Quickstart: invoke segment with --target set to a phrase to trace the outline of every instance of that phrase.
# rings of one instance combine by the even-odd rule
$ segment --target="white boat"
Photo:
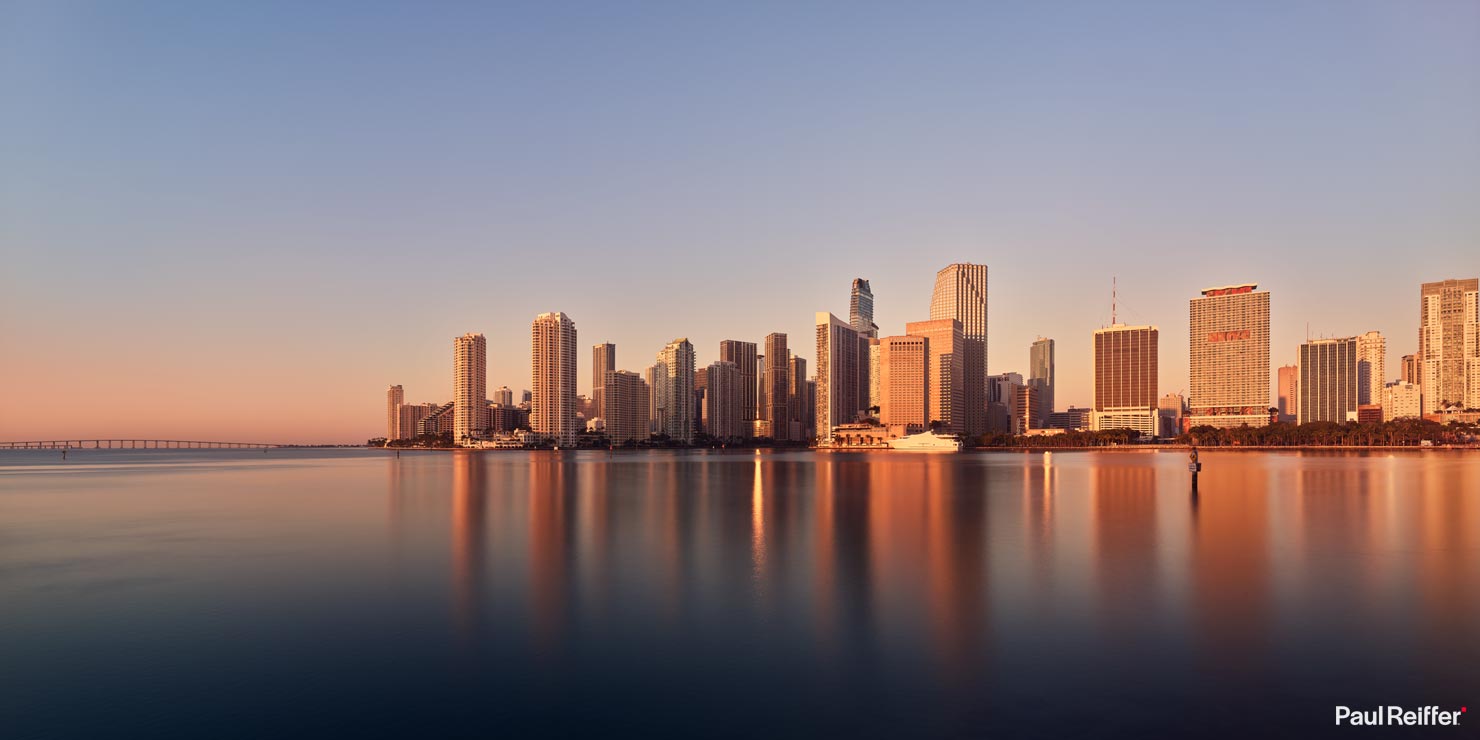
[[[924,452],[956,452],[961,450],[963,445],[960,439],[953,435],[943,435],[932,432],[926,432],[889,440],[888,445],[891,449],[903,451]]]

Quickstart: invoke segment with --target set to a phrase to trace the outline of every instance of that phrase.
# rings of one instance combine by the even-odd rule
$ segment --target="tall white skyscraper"
[[[985,431],[988,354],[988,266],[980,264],[957,263],[948,266],[938,272],[930,306],[930,320],[954,318],[962,324],[964,355],[962,364],[964,381],[962,386],[965,409],[963,423],[957,426],[958,430],[970,436],[982,435]]]
[[[1237,427],[1244,425],[1255,427],[1268,425],[1270,401],[1270,292],[1256,290],[1257,285],[1252,283],[1204,289],[1201,296],[1190,300],[1190,361],[1189,426]]]
[[[604,386],[608,373],[616,371],[616,346],[610,342],[593,345],[593,386],[592,399],[596,416],[605,419],[607,415],[604,403]]]
[[[390,385],[387,392],[387,428],[386,437],[389,441],[403,438],[400,427],[400,415],[399,408],[404,402],[404,394],[402,385]]]
[[[1357,405],[1382,404],[1383,390],[1386,383],[1385,364],[1386,345],[1383,335],[1376,331],[1370,331],[1356,337],[1358,384]]]
[[[1418,358],[1420,377],[1422,414],[1434,413],[1449,405],[1480,407],[1480,278],[1446,280],[1421,284],[1421,316]]]
[[[658,355],[656,366],[656,386],[653,390],[661,429],[673,442],[692,443],[694,431],[694,395],[695,357],[692,344],[685,338],[678,338],[667,344]]]
[[[486,340],[482,334],[468,333],[454,339],[453,418],[453,441],[459,443],[482,432],[487,415],[486,360]]]
[[[539,314],[532,323],[532,388],[530,414],[530,427],[534,433],[562,445],[574,445],[578,432],[576,391],[577,379],[577,330],[571,319],[561,311]]]
[[[849,325],[828,312],[817,312],[816,317],[816,338],[817,342],[815,403],[816,411],[814,417],[818,444],[829,443],[833,438],[832,429],[837,426],[855,421],[860,409],[859,334]]]

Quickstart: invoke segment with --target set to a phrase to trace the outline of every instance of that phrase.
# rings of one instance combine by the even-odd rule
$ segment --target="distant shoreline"
[[[609,452],[636,453],[682,451],[708,451],[743,454],[757,452],[806,452],[834,454],[893,452],[904,454],[1029,454],[1047,452],[1116,452],[1120,453],[1187,452],[1193,446],[1182,444],[1159,445],[1071,446],[989,447],[967,448],[957,452],[921,452],[872,447],[834,448],[799,447],[742,447],[726,448],[692,447],[618,448],[610,450],[599,448],[554,449],[425,447],[372,447],[360,445],[292,445],[265,449],[255,448],[232,450],[228,448],[150,448],[34,447],[0,448],[0,453],[32,451],[60,452],[64,449],[70,452],[114,451],[222,452],[228,451],[249,452],[340,449],[391,452],[469,452],[492,453],[531,452]],[[1427,447],[1411,445],[1202,445],[1197,448],[1203,452],[1228,451],[1340,451],[1344,450],[1431,451],[1480,451],[1480,445],[1436,445]]]
[[[875,447],[836,448],[762,447],[711,448],[707,447],[618,448],[611,450],[599,448],[554,449],[485,448],[362,447],[358,449],[393,451],[446,452],[464,451],[494,453],[523,452],[630,452],[707,451],[743,453],[753,451],[835,453],[850,454],[854,453],[897,452],[904,454],[962,454],[989,453],[1088,452],[1092,451],[1138,453],[1169,451],[1186,452],[1192,450],[1192,445],[1178,444],[1160,445],[989,447],[967,448],[957,452],[938,452],[924,453]],[[1465,451],[1480,451],[1480,446],[1450,445],[1419,446],[1413,445],[1283,445],[1201,446],[1196,447],[1201,452],[1215,451],[1348,450]]]

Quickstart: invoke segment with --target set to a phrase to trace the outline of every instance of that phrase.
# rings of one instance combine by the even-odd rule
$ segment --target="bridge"
[[[277,448],[283,445],[267,443],[144,439],[70,439],[60,440],[0,442],[0,449],[264,449]]]

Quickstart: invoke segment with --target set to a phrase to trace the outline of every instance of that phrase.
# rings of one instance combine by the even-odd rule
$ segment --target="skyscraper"
[[[1469,377],[1480,378],[1480,279],[1454,279],[1421,284],[1421,317],[1418,358],[1420,365],[1421,402],[1424,414],[1434,413],[1449,405],[1458,404],[1480,407],[1480,398],[1468,399]]]
[[[1401,356],[1400,365],[1400,381],[1410,383],[1417,385],[1420,381],[1422,375],[1417,354],[1410,354]]]
[[[953,317],[928,321],[906,323],[906,336],[924,337],[927,341],[927,366],[928,384],[927,405],[928,425],[934,425],[947,433],[966,434],[965,420],[970,414],[965,405],[964,371],[965,359],[969,351],[963,336],[962,324]]]
[[[788,373],[789,389],[788,407],[790,415],[791,427],[788,433],[788,439],[795,441],[808,439],[811,435],[808,429],[811,415],[805,404],[807,393],[807,364],[806,359],[792,355]]]
[[[616,370],[616,346],[611,343],[600,343],[593,346],[593,383],[592,398],[595,416],[601,418],[607,417],[604,405],[604,385],[607,374]]]
[[[1180,432],[1180,428],[1184,403],[1180,394],[1168,394],[1163,396],[1158,403],[1159,427],[1159,435],[1163,437],[1176,437]]]
[[[1298,423],[1303,424],[1321,421],[1343,423],[1356,414],[1359,389],[1358,360],[1358,341],[1356,337],[1312,340],[1301,344],[1299,350],[1299,402]]]
[[[979,435],[985,432],[986,393],[988,358],[988,269],[987,265],[958,263],[947,266],[938,272],[930,306],[930,319],[935,320],[953,318],[961,323],[964,349],[962,368],[964,376],[962,402],[965,406],[964,424],[958,423],[958,430],[968,435]]]
[[[803,403],[805,408],[804,417],[805,427],[801,435],[802,439],[815,439],[816,421],[816,390],[817,384],[815,378],[809,378],[805,381]]]
[[[880,340],[880,404],[880,422],[887,427],[899,425],[905,427],[905,433],[919,433],[929,428],[929,399],[930,395],[929,372],[929,340],[923,336],[889,336]]]
[[[486,363],[486,340],[482,334],[468,333],[454,339],[453,418],[453,443],[460,443],[466,438],[475,436],[484,428],[487,414]]]
[[[855,331],[864,337],[877,338],[878,328],[873,319],[874,315],[874,298],[868,280],[861,278],[855,278],[852,283],[852,289],[850,303],[850,324]]]
[[[1024,420],[1017,418],[1018,397],[1025,386],[1022,376],[1018,373],[1003,373],[997,375],[989,376],[988,399],[993,431],[1008,434],[1022,434],[1025,430]]]
[[[513,392],[506,386],[501,386],[494,391],[492,401],[497,404],[504,406],[513,406]]]
[[[1386,382],[1385,365],[1386,346],[1384,337],[1378,331],[1369,331],[1356,337],[1357,368],[1358,376],[1357,405],[1382,404],[1383,388]]]
[[[755,393],[756,407],[753,412],[752,435],[757,436],[769,436],[769,428],[765,426],[766,404],[765,372],[766,366],[766,357],[762,354],[757,354],[756,361],[757,372]]]
[[[1017,399],[1018,404],[1015,410],[1015,414],[1019,427],[1025,432],[1035,428],[1034,420],[1038,406],[1037,390],[1033,385],[1024,384],[1018,388]]]
[[[879,338],[870,338],[868,362],[870,370],[869,379],[868,399],[866,403],[866,408],[881,407],[882,403],[881,396],[881,389],[880,364],[882,360],[882,351]]]
[[[606,399],[608,414],[606,421],[606,433],[612,445],[622,445],[628,442],[644,442],[649,438],[650,390],[648,384],[636,373],[628,371],[609,371],[603,382],[603,387],[607,390]]]
[[[1154,326],[1131,326],[1116,325],[1094,331],[1095,404],[1091,422],[1093,430],[1132,429],[1146,436],[1155,436],[1158,432],[1158,386],[1159,330]]]
[[[693,439],[694,416],[693,409],[695,357],[692,345],[686,338],[678,338],[667,344],[657,357],[657,383],[654,392],[661,430],[674,442],[691,443]]]
[[[831,442],[833,427],[855,421],[860,401],[858,362],[858,335],[851,326],[828,312],[817,312],[816,317],[817,355],[815,424],[818,444]]]
[[[1054,380],[1055,364],[1054,353],[1055,347],[1053,339],[1039,337],[1031,346],[1028,384],[1038,388],[1039,418],[1034,425],[1037,428],[1047,428],[1047,417],[1055,411]]]
[[[791,386],[789,380],[790,360],[786,333],[771,333],[765,337],[765,355],[768,359],[765,370],[764,381],[765,408],[762,418],[767,424],[770,438],[777,440],[789,440],[791,415],[789,403],[791,396]]]
[[[649,399],[648,422],[649,436],[662,432],[662,421],[658,406],[658,390],[664,376],[665,372],[661,364],[656,363],[645,370],[645,379],[649,389]]]
[[[1277,405],[1280,421],[1287,423],[1295,423],[1298,418],[1298,365],[1287,365],[1279,367],[1277,377]]]
[[[694,372],[694,388],[693,393],[694,409],[693,413],[695,436],[707,433],[706,404],[705,405],[706,396],[708,367],[697,367]]]
[[[747,438],[751,436],[758,406],[756,398],[757,384],[757,348],[755,343],[735,340],[723,340],[720,344],[720,360],[735,364],[740,377],[739,397],[742,431],[740,436]]]
[[[570,318],[562,312],[540,313],[532,323],[532,391],[530,413],[530,427],[535,434],[565,446],[574,445],[580,429],[577,419],[576,387],[577,383],[577,330]]]
[[[746,425],[742,413],[742,377],[736,363],[721,360],[710,364],[706,370],[706,386],[704,400],[707,433],[712,437],[726,442],[745,438],[744,429]]]
[[[1256,291],[1257,285],[1252,283],[1206,289],[1189,303],[1190,323],[1189,345],[1190,359],[1189,422],[1191,426],[1237,427],[1242,425],[1265,426],[1269,423],[1270,375],[1269,352],[1270,295],[1268,291]]]
[[[434,404],[428,403],[424,404],[401,404],[398,409],[398,438],[405,439],[414,437],[419,434],[418,429],[421,421],[436,411],[438,407]]]
[[[387,392],[387,428],[386,437],[389,441],[404,438],[401,432],[399,407],[404,403],[404,394],[402,385],[390,385]]]

